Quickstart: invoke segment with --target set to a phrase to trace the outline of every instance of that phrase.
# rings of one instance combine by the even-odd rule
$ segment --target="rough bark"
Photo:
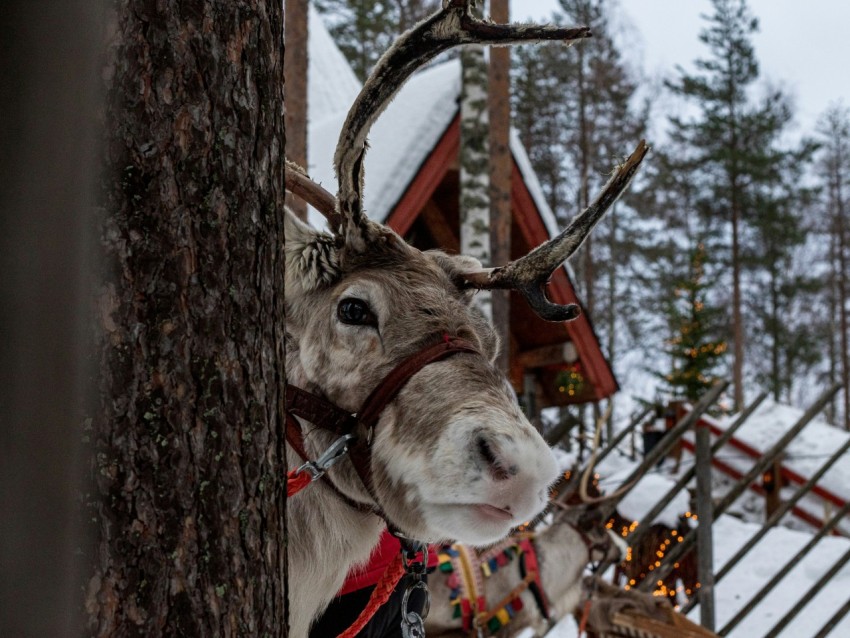
[[[493,265],[507,264],[511,259],[511,187],[512,159],[510,148],[510,49],[503,47],[490,49],[489,80],[490,158],[490,239]],[[509,369],[510,347],[510,293],[506,291],[492,291],[493,322],[503,346],[495,363],[506,374]],[[507,0],[491,0],[491,19],[498,23],[509,23],[509,9]]]
[[[308,128],[308,0],[285,0],[285,39],[288,44],[284,57],[286,113],[286,158],[307,169],[308,161],[307,148]],[[286,205],[302,219],[306,220],[307,210],[306,203],[300,198],[286,195]]]
[[[0,29],[0,495],[0,636],[22,638],[77,637],[80,578],[74,558],[80,544],[78,502],[80,436],[84,306],[80,298],[86,256],[85,225],[91,210],[91,193],[95,178],[96,155],[93,144],[97,103],[96,59],[100,24],[96,3],[84,0],[45,3],[17,0],[4,3]]]
[[[285,636],[285,543],[282,393],[283,365],[283,116],[282,3],[257,0],[152,3],[146,0],[116,2],[106,69],[105,164],[101,193],[104,216],[101,238],[107,274],[96,292],[100,402],[92,421],[92,475],[97,485],[87,503],[96,538],[85,603],[90,635]]]

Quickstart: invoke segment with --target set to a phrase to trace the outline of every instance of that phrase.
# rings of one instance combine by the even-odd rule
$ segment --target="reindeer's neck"
[[[306,638],[310,622],[324,609],[342,585],[346,575],[351,568],[365,562],[379,539],[384,523],[376,516],[358,511],[346,503],[322,481],[317,481],[287,500],[287,521],[289,538],[288,553],[290,580],[289,588],[291,635],[295,638]],[[329,474],[333,481],[360,500],[363,494],[351,464],[346,460],[333,467]],[[333,440],[332,434],[316,429],[302,422],[305,435],[305,450],[311,458],[316,458]],[[287,382],[301,386],[306,385],[299,363],[287,348]],[[292,447],[286,444],[288,471],[296,468],[304,462]],[[317,391],[309,386],[303,389]]]

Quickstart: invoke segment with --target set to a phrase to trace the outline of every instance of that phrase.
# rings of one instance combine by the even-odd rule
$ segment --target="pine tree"
[[[699,242],[690,253],[690,271],[687,278],[681,280],[670,303],[669,314],[675,333],[668,343],[667,353],[671,359],[671,371],[662,375],[672,394],[696,401],[710,388],[727,350],[727,344],[721,337],[722,310],[711,303],[711,287],[707,284],[705,274],[706,246]]]
[[[669,90],[698,107],[699,113],[693,117],[670,117],[672,139],[687,149],[679,170],[686,170],[693,183],[701,187],[697,209],[706,228],[712,232],[728,235],[729,243],[724,251],[707,253],[711,259],[722,260],[727,250],[732,292],[731,307],[731,322],[734,347],[733,368],[734,398],[736,408],[742,407],[746,332],[744,322],[744,295],[746,259],[744,243],[747,239],[747,231],[754,228],[759,188],[770,180],[777,161],[781,161],[784,153],[776,148],[779,134],[790,121],[790,113],[781,92],[772,90],[762,102],[756,104],[750,97],[751,89],[760,75],[751,38],[758,28],[758,20],[750,13],[745,0],[711,0],[715,12],[707,17],[708,25],[700,34],[700,39],[709,49],[709,56],[695,61],[696,73],[687,73],[680,67],[677,80],[668,83]]]

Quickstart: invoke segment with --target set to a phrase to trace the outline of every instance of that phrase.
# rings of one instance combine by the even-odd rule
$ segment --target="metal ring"
[[[421,589],[424,591],[425,599],[421,613],[417,615],[424,620],[428,615],[430,611],[431,597],[426,581],[418,580],[408,585],[404,593],[402,603],[402,613],[403,617],[407,618],[409,598],[412,592],[417,589]]]

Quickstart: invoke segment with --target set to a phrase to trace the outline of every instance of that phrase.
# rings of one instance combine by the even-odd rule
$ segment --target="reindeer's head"
[[[547,489],[557,471],[549,448],[521,412],[507,379],[491,365],[499,345],[493,329],[471,302],[475,288],[520,288],[546,318],[564,320],[577,316],[577,307],[552,305],[542,292],[550,273],[572,253],[629,180],[645,151],[643,146],[615,176],[600,198],[556,239],[504,268],[483,271],[475,259],[412,248],[391,230],[366,218],[362,212],[362,175],[366,133],[384,105],[416,67],[451,45],[474,40],[504,44],[512,41],[585,37],[587,29],[559,30],[547,28],[517,30],[471,19],[465,2],[450,2],[445,9],[403,36],[381,60],[349,113],[334,158],[340,187],[335,199],[296,171],[287,169],[287,187],[307,200],[327,216],[334,234],[319,233],[286,213],[286,279],[287,329],[291,351],[287,372],[290,381],[324,397],[345,410],[358,413],[374,388],[403,360],[448,336],[468,341],[475,352],[462,352],[420,368],[385,406],[374,428],[359,437],[370,438],[372,489],[342,480],[340,488],[357,501],[376,501],[399,530],[422,540],[454,539],[482,544],[503,537],[511,527],[533,516],[546,503]]]
[[[290,217],[287,229],[287,330],[298,342],[299,385],[314,388],[345,410],[357,413],[372,390],[401,362],[447,335],[469,341],[478,353],[461,353],[428,365],[415,374],[383,412],[374,430],[371,458],[374,496],[390,519],[405,532],[421,539],[460,539],[477,544],[494,540],[542,508],[556,469],[550,450],[522,413],[507,380],[491,364],[498,348],[494,330],[472,303],[472,291],[462,286],[462,272],[481,267],[475,260],[434,251],[420,252],[391,234],[361,250],[333,247],[333,242]]]

